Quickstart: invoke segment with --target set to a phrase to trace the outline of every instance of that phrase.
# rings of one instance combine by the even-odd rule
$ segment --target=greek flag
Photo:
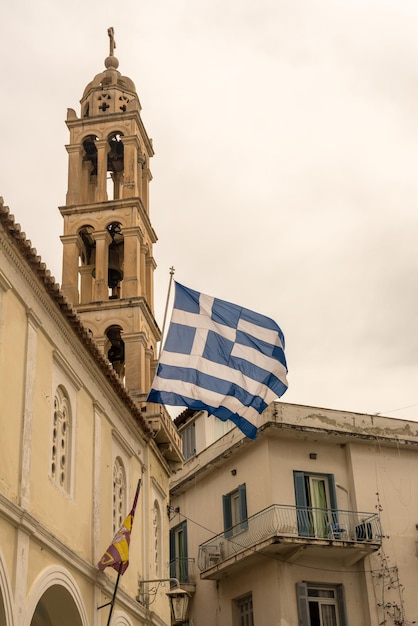
[[[269,318],[236,305],[203,294],[183,286],[175,282],[175,299],[170,326],[149,396],[147,401],[168,405],[183,406],[196,410],[204,410],[224,421],[230,420],[236,424],[248,438],[255,439],[257,431],[257,416],[262,413],[270,402],[283,395],[287,388],[287,369],[284,351],[284,336],[277,324]]]

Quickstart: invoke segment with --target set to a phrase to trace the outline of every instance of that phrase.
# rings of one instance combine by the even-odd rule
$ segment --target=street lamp
[[[176,587],[165,593],[169,599],[171,607],[172,623],[176,624],[185,622],[186,617],[190,594],[186,591],[180,588],[181,587]]]
[[[145,593],[144,585],[148,583],[161,583],[166,582],[175,583],[175,587],[171,589],[166,594],[170,602],[172,621],[173,624],[179,624],[185,621],[186,617],[190,594],[188,591],[180,588],[180,584],[177,578],[167,578],[161,579],[139,580],[139,598],[147,599],[144,604],[148,605],[148,597]]]

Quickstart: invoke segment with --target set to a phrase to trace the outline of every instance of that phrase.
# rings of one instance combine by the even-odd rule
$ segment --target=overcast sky
[[[79,100],[87,83],[102,70],[109,50],[107,27],[114,26],[119,71],[134,80],[142,106],[142,118],[156,152],[152,161],[151,218],[159,239],[153,251],[156,261],[156,317],[161,328],[171,264],[182,284],[271,316],[285,332],[290,385],[282,401],[418,420],[418,174],[418,3],[414,0],[152,0],[99,1],[17,0],[1,4],[0,15],[3,62],[0,107],[0,194],[56,278],[61,283],[62,219],[57,207],[64,204],[67,187],[66,110],[73,107],[80,116]]]

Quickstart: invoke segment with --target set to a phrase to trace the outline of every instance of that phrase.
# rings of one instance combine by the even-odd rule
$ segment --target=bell
[[[116,247],[109,246],[108,272],[108,288],[112,289],[117,287],[123,278],[123,272],[120,267],[119,260],[119,256]]]

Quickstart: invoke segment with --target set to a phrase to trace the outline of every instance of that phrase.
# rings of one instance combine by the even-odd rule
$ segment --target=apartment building
[[[418,468],[418,427],[416,423],[389,418],[274,402],[261,417],[256,441],[245,438],[239,430],[204,414],[186,411],[176,419],[182,438],[186,460],[183,469],[171,479],[171,571],[190,592],[187,624],[197,626],[366,626],[413,624],[418,617],[418,604],[415,582],[418,578],[417,540],[418,500],[415,478]]]

